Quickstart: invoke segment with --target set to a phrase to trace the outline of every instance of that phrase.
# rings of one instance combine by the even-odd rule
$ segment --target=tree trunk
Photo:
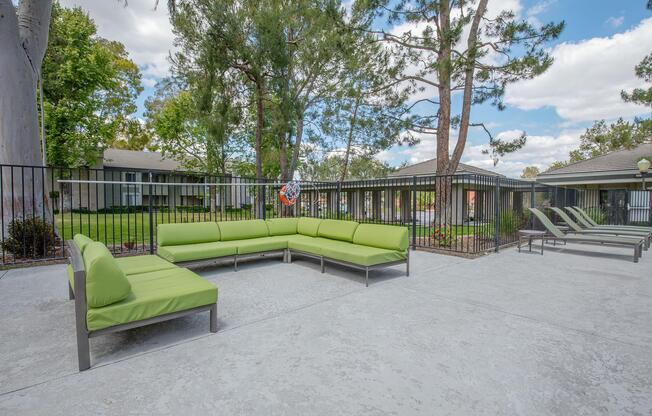
[[[288,150],[287,141],[287,131],[283,131],[279,133],[279,164],[281,179],[282,183],[288,180],[288,169],[287,148]]]
[[[467,65],[465,71],[464,89],[459,133],[457,142],[452,156],[450,162],[450,170],[453,174],[457,169],[458,165],[464,150],[467,138],[470,120],[471,104],[473,93],[473,87],[475,63],[477,48],[477,43],[480,21],[485,13],[488,0],[480,0],[471,26],[467,44],[467,49],[469,53]]]
[[[47,0],[36,1],[24,0],[19,3],[17,14],[11,0],[0,0],[0,164],[10,164],[36,166],[41,165],[41,151],[37,109],[37,81],[46,47],[51,7],[51,1]],[[46,184],[42,182],[40,170],[14,168],[12,181],[12,169],[4,168],[2,174],[4,224],[6,229],[13,213],[20,217],[41,216],[51,220],[51,213],[45,208],[48,204],[47,199]]]
[[[450,230],[452,219],[451,213],[452,207],[451,201],[452,189],[452,181],[449,175],[455,173],[450,171],[449,146],[451,114],[451,61],[452,47],[450,35],[450,13],[448,2],[444,0],[441,4],[439,19],[440,31],[439,35],[441,40],[437,58],[438,74],[438,89],[440,106],[438,115],[437,138],[437,164],[436,171],[437,175],[443,175],[436,178],[435,191],[435,213],[434,224],[436,228]]]
[[[297,124],[296,129],[295,142],[293,146],[293,153],[288,174],[290,179],[294,178],[294,173],[298,166],[298,161],[302,142],[302,138],[304,123],[304,114],[302,110],[297,116]]]
[[[361,97],[360,98],[360,94],[356,99],[353,113],[351,117],[347,141],[347,146],[341,173],[340,177],[340,181],[344,181],[346,179],[348,168],[351,150],[353,137],[353,133],[355,125],[357,119],[357,115]]]
[[[263,90],[261,80],[256,80],[256,116],[255,147],[255,169],[257,182],[262,180],[263,176],[262,171],[262,133],[264,126]],[[256,214],[256,218],[262,218],[264,211],[264,203],[259,186],[255,188],[257,191],[255,196]]]

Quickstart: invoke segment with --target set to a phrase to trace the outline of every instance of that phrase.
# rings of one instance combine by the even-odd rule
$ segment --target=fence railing
[[[0,220],[2,249],[1,264],[25,263],[64,258],[64,241],[80,233],[102,242],[115,254],[154,252],[156,244],[156,226],[163,223],[237,220],[297,216],[328,218],[407,226],[410,231],[410,244],[414,247],[469,254],[482,253],[516,241],[518,228],[540,227],[533,222],[526,207],[563,206],[577,204],[577,191],[496,176],[470,174],[393,177],[381,179],[338,182],[300,182],[301,192],[295,205],[285,207],[279,199],[280,183],[252,178],[208,175],[197,173],[112,169],[78,169],[0,165]]]

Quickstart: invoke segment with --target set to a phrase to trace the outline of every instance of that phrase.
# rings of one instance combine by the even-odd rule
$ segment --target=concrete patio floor
[[[173,415],[217,414],[224,415],[455,415],[546,414],[561,415],[652,414],[652,257],[647,251],[637,265],[629,260],[629,250],[571,245],[564,247],[547,247],[545,255],[520,253],[514,248],[472,260],[421,252],[413,252],[412,275],[405,278],[403,266],[372,273],[369,288],[364,287],[362,274],[331,265],[322,275],[316,262],[296,258],[293,264],[284,264],[275,258],[243,263],[238,273],[225,266],[198,271],[219,286],[219,333],[210,334],[207,313],[97,338],[91,340],[92,369],[78,373],[72,301],[68,301],[64,265],[18,269],[0,273],[0,415],[168,414]]]

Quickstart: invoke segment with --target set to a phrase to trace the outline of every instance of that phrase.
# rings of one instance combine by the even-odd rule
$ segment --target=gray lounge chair
[[[645,249],[649,248],[651,235],[652,234],[645,232],[633,230],[611,229],[585,229],[575,222],[574,222],[572,218],[561,209],[556,207],[548,207],[554,212],[561,217],[564,222],[570,227],[572,233],[587,234],[596,235],[594,234],[603,235],[611,235],[641,238],[645,240]]]
[[[641,256],[644,240],[643,238],[625,237],[616,237],[601,235],[571,235],[563,233],[558,227],[554,225],[544,213],[535,208],[528,208],[541,222],[551,235],[542,237],[547,240],[556,240],[568,242],[574,242],[594,244],[622,246],[629,247],[634,249],[633,260],[636,263]]]
[[[612,229],[614,228],[626,230],[634,230],[652,233],[652,227],[641,226],[621,225],[605,225],[599,224],[592,219],[584,210],[576,206],[574,207],[566,207],[567,210],[575,215],[582,224],[588,228],[603,229]]]

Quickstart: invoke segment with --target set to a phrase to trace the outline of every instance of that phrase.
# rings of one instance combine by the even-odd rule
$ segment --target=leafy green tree
[[[551,65],[552,59],[545,48],[545,43],[558,37],[565,23],[549,23],[537,28],[524,19],[517,19],[513,11],[504,11],[493,17],[486,16],[488,0],[464,1],[419,0],[415,1],[403,0],[394,3],[387,0],[359,0],[354,7],[354,11],[368,14],[372,18],[385,17],[391,25],[404,24],[414,28],[401,33],[391,33],[384,30],[375,31],[378,40],[386,43],[393,51],[397,59],[405,64],[405,70],[397,76],[397,80],[412,83],[415,93],[425,86],[434,87],[437,91],[437,97],[423,100],[435,104],[436,113],[430,116],[436,120],[436,128],[425,129],[437,136],[437,174],[453,174],[456,170],[465,147],[470,126],[483,124],[471,122],[471,105],[488,102],[500,109],[504,109],[502,98],[507,85],[520,80],[533,78],[542,73]],[[490,146],[499,153],[516,150],[524,144],[524,140],[515,143],[496,140],[490,136]],[[458,129],[457,141],[452,153],[448,152],[452,126]],[[456,115],[453,110],[452,94],[461,93],[461,105]]]
[[[596,122],[580,136],[580,144],[578,148],[569,153],[570,162],[575,162],[603,155],[613,151],[625,149],[631,149],[642,143],[649,141],[652,136],[652,120],[637,119],[632,122],[626,122],[621,118],[614,123],[608,124],[603,120]]]
[[[635,88],[632,92],[621,91],[621,97],[625,101],[652,107],[652,86],[645,88]],[[648,84],[652,82],[652,54],[645,57],[635,68],[635,72],[638,78],[641,78],[644,82]]]
[[[555,161],[557,162],[553,162],[548,168],[548,171],[550,171],[561,168],[567,165],[568,165],[569,162],[565,161]]]
[[[140,72],[136,64],[131,61],[123,45],[97,36],[95,24],[81,8],[67,9],[55,3],[52,8],[49,41],[42,68],[48,164],[55,166],[81,166],[94,164],[104,148],[116,141],[119,135],[133,131],[135,127],[129,116],[137,110],[135,100],[142,90]]]
[[[395,77],[397,82],[410,84],[414,92],[424,92],[426,87],[435,89],[436,93],[419,101],[430,105],[431,112],[421,128],[422,132],[436,135],[437,174],[450,175],[455,174],[465,147],[470,126],[481,126],[488,132],[483,123],[472,121],[471,109],[474,104],[490,103],[500,110],[504,109],[503,98],[506,86],[514,82],[535,77],[547,70],[553,61],[545,47],[547,42],[558,37],[565,23],[549,23],[536,28],[525,19],[518,19],[512,10],[502,11],[496,16],[487,16],[487,0],[401,0],[394,2],[387,0],[358,0],[353,6],[354,14],[363,13],[370,19],[384,18],[394,27],[407,27],[403,33],[395,33],[380,29],[371,32],[391,49],[397,62],[401,62],[404,69]],[[435,211],[435,221],[448,224],[452,221],[449,196],[452,191],[452,181],[438,181],[436,192],[438,196]],[[489,133],[489,144],[494,157],[521,148],[525,143],[524,136],[512,141],[496,140]],[[452,153],[449,148],[452,128],[459,130]],[[454,111],[453,94],[460,94],[459,107]]]
[[[199,71],[206,71],[207,80],[227,82],[231,83],[230,88],[239,92],[236,100],[252,110],[255,115],[254,142],[256,177],[263,177],[262,163],[263,139],[265,124],[265,104],[269,94],[269,82],[273,74],[270,69],[270,63],[278,54],[278,50],[284,46],[282,28],[277,23],[279,19],[279,11],[276,0],[259,1],[253,0],[238,1],[234,0],[217,1],[207,0],[178,0],[172,10],[172,23],[177,36],[176,41],[181,51],[175,55],[176,70],[182,73],[187,73],[189,67],[195,67]]]
[[[151,131],[139,119],[129,118],[123,123],[120,130],[117,134],[117,137],[110,143],[110,147],[120,149],[139,151],[147,149],[155,150],[155,146],[151,143],[152,137]]]
[[[341,155],[333,154],[322,158],[311,156],[307,157],[298,167],[302,179],[314,181],[338,181],[340,178],[343,159]],[[372,156],[355,156],[350,159],[349,174],[348,179],[354,180],[357,179],[369,179],[385,177],[395,169],[384,163]]]
[[[526,178],[530,179],[535,178],[540,174],[540,171],[538,167],[534,166],[528,166],[523,169],[523,170],[520,176],[522,178]]]

